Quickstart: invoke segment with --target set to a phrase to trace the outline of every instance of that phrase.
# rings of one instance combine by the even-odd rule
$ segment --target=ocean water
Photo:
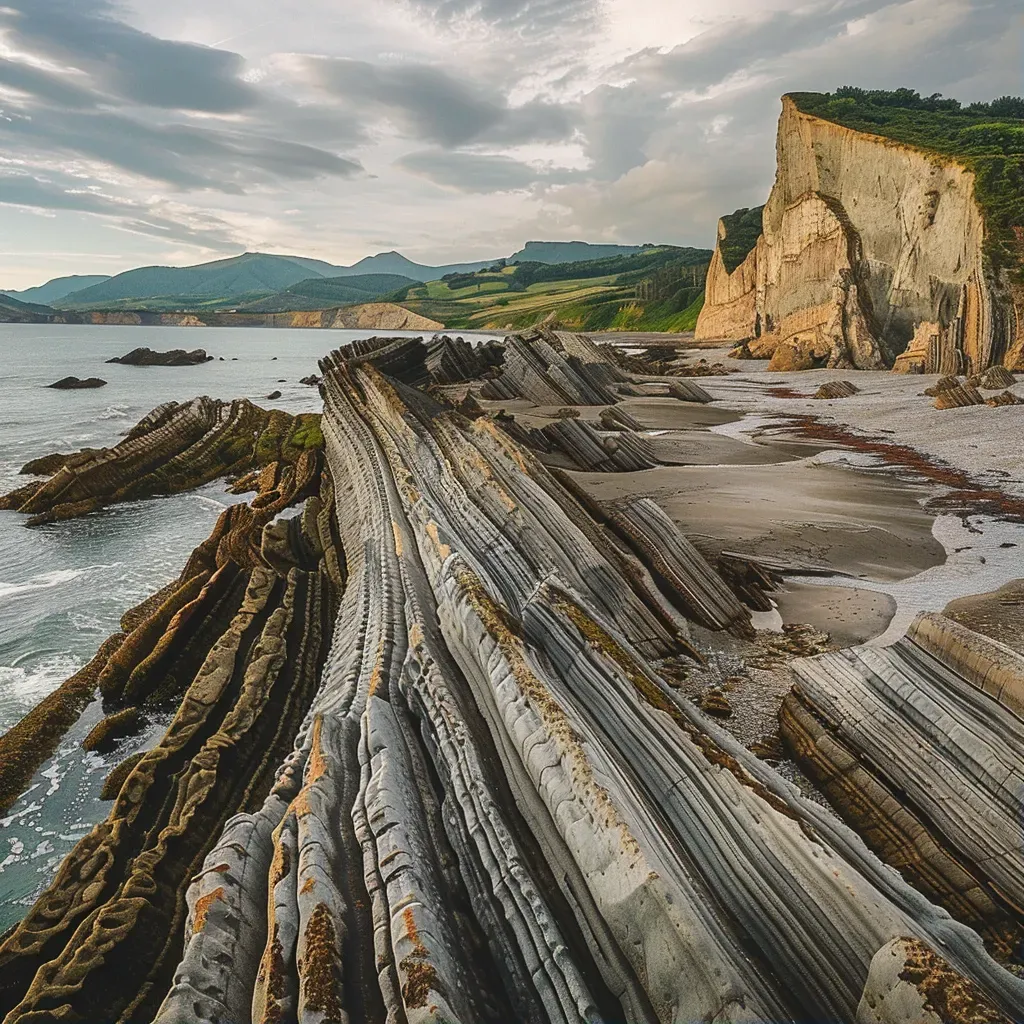
[[[318,372],[317,360],[335,346],[375,332],[266,329],[0,325],[0,486],[3,492],[28,481],[17,472],[29,460],[51,452],[112,445],[147,412],[162,402],[206,395],[227,399],[243,397],[291,412],[320,411],[318,389],[298,383],[301,377]],[[99,643],[118,628],[120,614],[178,575],[188,554],[207,535],[226,504],[243,499],[227,494],[221,481],[194,492],[115,506],[76,520],[29,529],[16,512],[0,512],[0,733],[8,728],[93,655]],[[157,741],[168,720],[156,716],[138,736],[127,738],[108,756],[84,752],[80,742],[103,713],[95,700],[20,800],[0,820],[0,932],[17,920],[49,881],[65,854],[111,807],[98,799],[106,774],[124,757]],[[159,350],[204,347],[215,361],[191,367],[129,367],[104,362],[141,345]],[[104,378],[108,386],[96,390],[58,391],[45,386],[67,375]],[[276,389],[283,397],[270,403],[264,397]]]

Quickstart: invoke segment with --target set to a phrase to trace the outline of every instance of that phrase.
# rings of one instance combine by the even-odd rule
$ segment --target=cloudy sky
[[[392,247],[427,263],[507,255],[529,238],[711,245],[719,214],[764,200],[774,172],[774,128],[782,92],[846,84],[938,91],[968,101],[1024,91],[1024,0],[358,0],[0,0],[0,286],[22,288],[65,273],[112,273],[147,263],[187,264],[254,249],[302,254],[343,264]]]

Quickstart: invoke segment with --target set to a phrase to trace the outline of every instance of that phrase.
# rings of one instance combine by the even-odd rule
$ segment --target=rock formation
[[[179,366],[194,365],[212,361],[213,357],[208,355],[204,349],[197,349],[190,351],[176,349],[165,352],[158,352],[145,347],[135,349],[123,356],[109,359],[107,363],[117,363],[136,366]]]
[[[68,376],[46,386],[52,389],[68,390],[73,389],[93,389],[105,386],[107,382],[99,378],[93,377],[82,379],[75,376]]]
[[[851,397],[859,392],[859,388],[850,381],[840,380],[823,383],[811,398],[819,400],[831,400]]]
[[[972,373],[997,364],[1016,364],[1024,347],[1024,307],[1013,288],[988,268],[983,252],[985,224],[974,196],[974,174],[955,160],[887,139],[862,133],[800,111],[793,97],[785,96],[778,131],[776,180],[763,213],[763,232],[744,262],[730,273],[721,254],[729,232],[720,225],[718,246],[709,270],[705,303],[696,327],[696,338],[746,342],[749,355],[772,359],[771,369],[823,366],[871,369],[890,366],[919,372]]]
[[[227,402],[202,397],[183,404],[171,402],[153,409],[119,444],[109,449],[87,449],[72,455],[57,455],[25,465],[22,473],[50,475],[43,483],[30,483],[0,498],[0,509],[10,509],[31,515],[30,525],[75,517],[113,503],[185,491],[222,476],[236,476],[277,461],[294,465],[307,450],[322,445],[318,414],[291,415],[280,410],[266,411],[246,400]]]
[[[234,487],[259,489],[250,504],[229,508],[176,582],[126,617],[124,633],[82,687],[97,685],[110,705],[110,734],[154,701],[178,706],[163,741],[109,779],[118,790],[112,813],[73,849],[50,887],[0,946],[0,1005],[7,1024],[68,1021],[184,1022],[516,1022],[867,1021],[913,1024],[923,1020],[1010,1022],[1024,1003],[1024,982],[996,964],[978,936],[880,862],[848,826],[790,785],[673,688],[665,673],[680,662],[699,664],[690,628],[749,632],[749,615],[723,578],[650,500],[598,504],[483,414],[471,418],[379,368],[371,351],[338,351],[323,361],[323,448],[242,476]],[[509,390],[614,389],[614,379],[579,341],[511,340],[500,368]],[[399,372],[418,373],[426,357],[380,352]],[[736,563],[730,573],[753,593],[756,566]],[[974,793],[996,792],[993,771],[967,780]],[[726,715],[729,700],[720,692],[704,701],[712,715]],[[938,991],[956,992],[956,1013],[935,1008]],[[998,867],[1000,884],[1015,864],[1012,851]],[[300,517],[275,518],[306,496]]]
[[[905,638],[890,648],[856,648],[795,663],[796,683],[782,710],[782,729],[786,741],[841,814],[883,858],[927,894],[983,933],[1002,954],[1016,952],[1024,935],[1024,732],[1019,715],[1024,708],[1024,659],[1006,647],[938,614],[919,615]]]

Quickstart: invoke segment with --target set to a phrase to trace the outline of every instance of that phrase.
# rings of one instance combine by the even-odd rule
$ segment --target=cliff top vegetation
[[[753,208],[741,208],[721,218],[725,231],[725,238],[718,243],[726,271],[731,274],[745,259],[755,246],[762,231],[764,205]]]
[[[870,90],[845,85],[830,93],[794,93],[789,95],[800,111],[859,131],[868,132],[958,159],[975,173],[977,200],[985,218],[987,231],[986,252],[994,268],[1012,269],[1019,282],[1024,281],[1024,97],[1003,96],[990,102],[966,105],[938,94],[923,96],[911,89]]]

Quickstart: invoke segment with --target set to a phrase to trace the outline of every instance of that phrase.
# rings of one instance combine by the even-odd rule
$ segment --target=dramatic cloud
[[[441,68],[419,64],[382,66],[359,60],[312,57],[301,61],[301,68],[314,84],[334,98],[395,120],[407,135],[444,146],[453,147],[481,141],[497,141],[512,145],[533,141],[558,141],[572,133],[567,110],[548,103],[534,101],[515,108],[482,84],[459,79]]]
[[[380,248],[398,247],[420,261],[488,258],[533,236],[710,244],[721,213],[763,201],[773,180],[775,124],[783,91],[832,89],[841,84],[936,91],[967,101],[1020,92],[1021,7],[1005,0],[718,0],[712,9],[694,0],[587,0],[380,0],[371,6],[348,0],[175,0],[3,0],[0,4],[0,226],[9,252],[38,253],[41,230],[57,251],[102,251],[113,235],[131,238],[124,265],[225,255],[247,248],[291,249],[345,263]],[[94,267],[55,254],[51,267],[6,255],[0,263],[0,284],[15,286]],[[60,242],[61,225],[75,245]]]

